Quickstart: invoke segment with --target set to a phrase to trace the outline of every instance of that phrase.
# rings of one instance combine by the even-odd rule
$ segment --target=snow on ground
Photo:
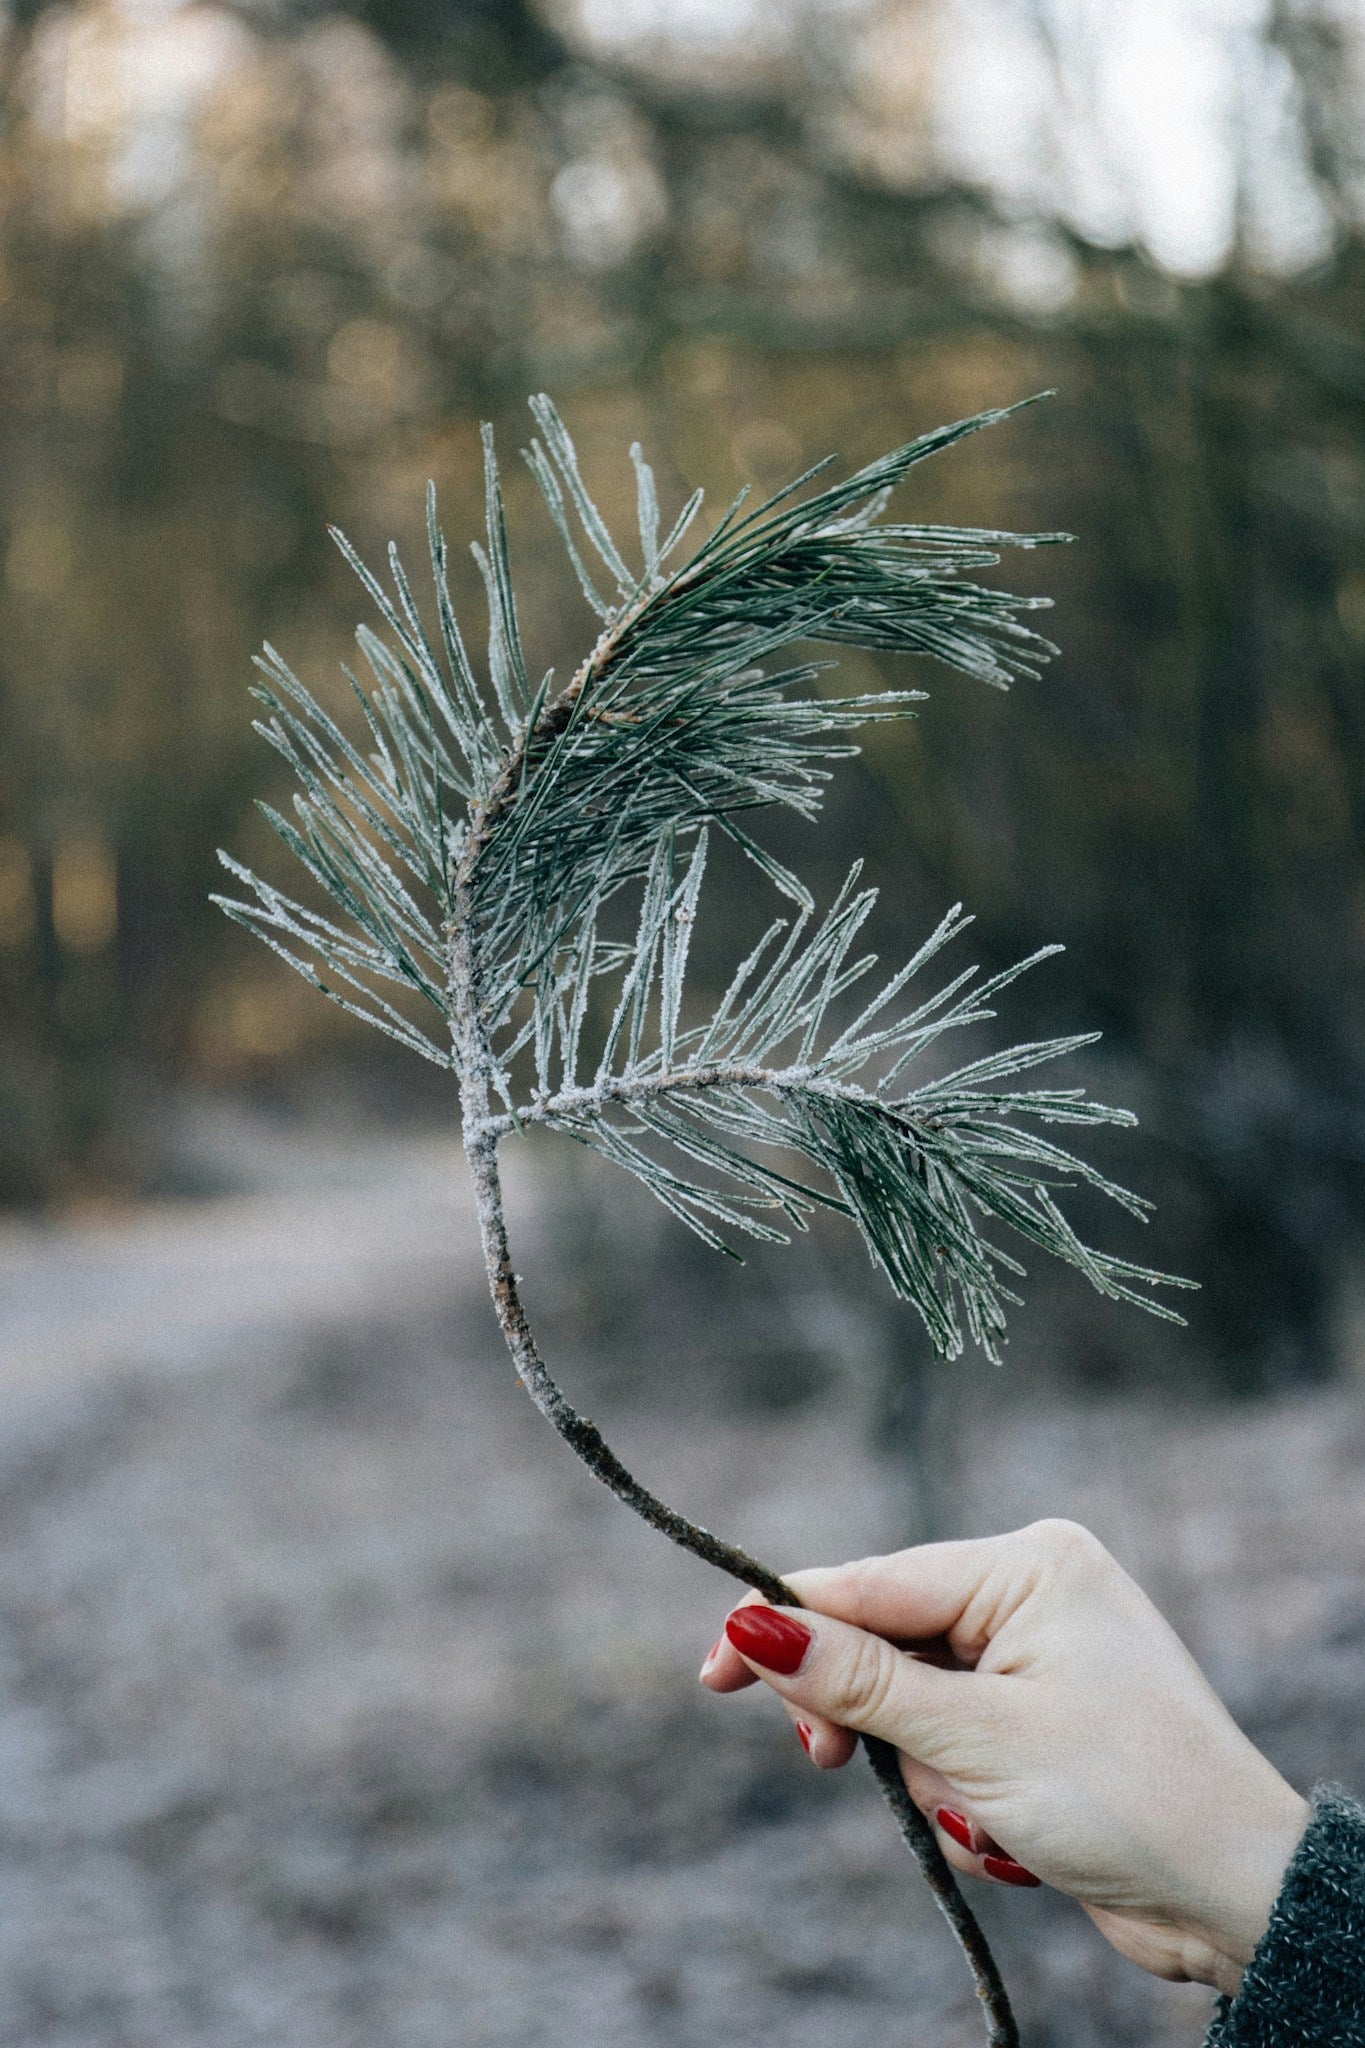
[[[479,1289],[460,1181],[447,1146],[407,1141],[302,1167],[285,1151],[248,1191],[84,1226],[7,1228],[0,1256],[0,2040],[75,2048],[682,2048],[974,2043],[980,2030],[961,1968],[860,1766],[827,1779],[810,1770],[771,1701],[704,1696],[694,1673],[727,1605],[726,1587],[627,1518],[563,1452],[512,1381]],[[952,1449],[961,1528],[1002,1528],[1040,1513],[1075,1513],[1099,1530],[1180,1624],[1240,1717],[1301,1784],[1327,1773],[1365,1784],[1365,1412],[1354,1388],[1269,1406],[1175,1411],[1130,1400],[1067,1404],[996,1381],[959,1415]],[[713,1403],[692,1423],[642,1383],[598,1417],[652,1485],[779,1564],[849,1555],[897,1541],[898,1485],[868,1451],[862,1415],[839,1386],[787,1413]],[[1077,1911],[1044,1891],[982,1900],[1034,2048],[1198,2042],[1210,2001],[1198,1987],[1157,1986],[1111,1956]],[[514,1190],[518,1229],[534,1232],[542,1199],[529,1181]]]

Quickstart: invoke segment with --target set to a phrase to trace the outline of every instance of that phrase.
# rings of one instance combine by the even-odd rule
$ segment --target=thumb
[[[734,1609],[725,1623],[726,1639],[748,1667],[786,1701],[846,1728],[879,1737],[921,1762],[948,1769],[951,1750],[960,1747],[963,1719],[970,1705],[964,1687],[979,1690],[983,1682],[975,1673],[939,1669],[879,1636],[828,1616],[752,1602]]]

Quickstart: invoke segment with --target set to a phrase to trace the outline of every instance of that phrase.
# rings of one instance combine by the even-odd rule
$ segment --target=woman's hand
[[[895,1744],[910,1795],[935,1824],[945,1854],[958,1871],[1018,1885],[1043,1880],[1075,1898],[1119,1951],[1159,1977],[1200,1980],[1233,1993],[1266,1925],[1288,1862],[1307,1823],[1308,1807],[1241,1733],[1169,1625],[1094,1536],[1073,1523],[1047,1521],[999,1538],[941,1544],[789,1576],[805,1610],[773,1609],[752,1596],[732,1613],[700,1676],[713,1692],[732,1692],[761,1678],[781,1697],[815,1763],[830,1769],[848,1761],[862,1732]]]

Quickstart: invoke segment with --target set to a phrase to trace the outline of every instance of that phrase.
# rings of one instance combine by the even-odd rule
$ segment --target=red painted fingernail
[[[699,1675],[703,1677],[708,1673],[715,1663],[721,1648],[721,1641],[719,1638],[712,1646],[703,1661]]]
[[[735,1609],[726,1620],[725,1631],[730,1642],[742,1655],[780,1675],[793,1675],[800,1667],[812,1640],[812,1633],[806,1626],[784,1611],[764,1606],[749,1605]]]
[[[982,1857],[982,1866],[987,1876],[1004,1883],[1024,1887],[1039,1887],[1042,1881],[1012,1858],[1006,1855],[987,1854]]]
[[[797,1721],[795,1725],[798,1737],[805,1752],[808,1756],[812,1756],[812,1730],[809,1724],[803,1721]]]
[[[942,1830],[946,1834],[962,1848],[970,1852],[973,1846],[971,1823],[959,1812],[945,1806],[938,1809],[936,1815],[937,1823]]]

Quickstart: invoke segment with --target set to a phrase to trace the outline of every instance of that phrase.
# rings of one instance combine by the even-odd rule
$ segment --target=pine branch
[[[732,831],[734,814],[778,802],[813,817],[829,767],[850,748],[825,736],[907,714],[921,693],[889,692],[840,700],[792,694],[817,679],[810,664],[774,673],[763,665],[792,643],[812,640],[926,654],[999,687],[1038,670],[1055,650],[1016,616],[1049,604],[966,582],[965,571],[994,565],[1003,546],[1036,547],[1067,538],[880,523],[888,494],[918,462],[1004,416],[994,411],[923,437],[813,497],[791,502],[813,471],[747,515],[742,496],[687,564],[665,576],[661,567],[690,522],[691,508],[635,581],[584,488],[571,443],[547,399],[532,402],[547,443],[532,442],[529,463],[605,624],[593,650],[558,697],[546,698],[512,744],[497,782],[471,816],[466,858],[484,957],[503,955],[507,969],[485,995],[494,1028],[534,960],[573,922],[584,885],[607,876],[631,878],[664,831],[683,832],[713,818]],[[569,525],[566,498],[579,514],[583,538],[616,581],[619,602],[610,609],[586,575]],[[638,459],[641,531],[650,532],[657,512],[652,472]],[[767,857],[761,864],[799,902],[805,892]]]
[[[470,906],[457,898],[450,928],[450,995],[461,1083],[463,1134],[490,1291],[499,1324],[520,1380],[538,1409],[591,1473],[627,1508],[683,1549],[779,1605],[802,1606],[799,1596],[769,1567],[685,1517],[642,1485],[611,1449],[595,1425],[571,1406],[540,1357],[522,1303],[507,1234],[498,1159],[499,1121],[490,1115],[490,1091],[496,1080],[495,1064],[481,1024]],[[866,1736],[862,1743],[887,1803],[967,1961],[986,2018],[988,2048],[1019,2048],[1017,2025],[994,1956],[928,1823],[908,1794],[893,1747]]]
[[[395,550],[386,588],[337,535],[381,618],[356,636],[369,682],[348,673],[365,734],[357,744],[268,647],[258,728],[296,778],[292,819],[265,805],[264,814],[328,907],[312,908],[222,855],[245,895],[214,899],[342,1007],[455,1074],[491,1295],[517,1373],[546,1418],[621,1501],[674,1541],[777,1602],[795,1597],[770,1569],[680,1515],[642,1486],[565,1398],[539,1356],[520,1300],[503,1217],[497,1149],[507,1136],[539,1127],[563,1133],[625,1167],[709,1244],[732,1250],[727,1234],[780,1238],[821,1207],[850,1217],[894,1289],[915,1304],[939,1353],[954,1357],[969,1339],[997,1357],[1018,1260],[983,1235],[984,1222],[1073,1265],[1101,1292],[1170,1316],[1146,1291],[1175,1281],[1084,1243],[1061,1211],[1058,1192],[1081,1184],[1141,1217],[1147,1205],[1045,1135],[1044,1127],[1133,1121],[1075,1091],[999,1085],[1090,1042],[1088,1035],[1011,1046],[937,1075],[923,1065],[944,1034],[990,1022],[996,999],[1032,960],[984,981],[969,967],[920,1001],[909,996],[914,980],[968,921],[954,908],[909,962],[874,983],[875,954],[855,952],[876,900],[853,871],[827,912],[749,830],[749,815],[778,804],[811,819],[856,727],[910,715],[919,691],[832,696],[817,665],[788,653],[812,642],[925,655],[996,688],[1035,674],[1055,650],[1024,621],[1045,602],[973,581],[1008,548],[1031,548],[1067,538],[892,523],[889,497],[919,462],[1008,414],[989,412],[928,435],[817,491],[823,464],[752,510],[744,493],[686,559],[680,558],[703,501],[696,492],[664,535],[654,474],[635,445],[639,572],[591,499],[565,426],[542,396],[527,460],[600,630],[566,685],[534,684],[521,635],[492,432],[484,433],[485,537],[475,550],[489,609],[485,676],[477,674],[451,603],[446,546],[429,493],[428,528],[437,630],[430,634]],[[712,834],[731,840],[793,909],[774,921],[708,1014],[697,1015],[687,976]],[[867,1744],[873,1768],[974,1972],[994,2044],[1016,2041],[1007,1999],[982,1936],[884,1744]]]
[[[1000,1275],[1022,1273],[1018,1261],[982,1236],[981,1219],[1003,1223],[1028,1245],[1076,1266],[1099,1291],[1170,1320],[1180,1319],[1143,1290],[1186,1284],[1084,1244],[1059,1209],[1055,1191],[1083,1184],[1144,1219],[1149,1205],[1031,1126],[1133,1124],[1131,1113],[1087,1100],[1079,1090],[1001,1088],[996,1084],[1093,1043],[1093,1033],[1015,1045],[908,1089],[901,1077],[946,1034],[991,1020],[994,1000],[1021,972],[1060,949],[1051,948],[984,982],[969,967],[925,1001],[903,1006],[916,975],[970,922],[956,905],[914,957],[883,983],[840,1031],[830,1021],[846,996],[875,973],[876,955],[849,958],[877,898],[856,888],[856,866],[827,915],[776,922],[738,971],[711,1017],[682,1029],[683,980],[708,851],[704,832],[697,837],[681,881],[675,881],[676,844],[662,840],[644,882],[635,944],[619,964],[620,989],[592,1079],[579,1081],[584,1009],[593,980],[595,919],[584,917],[576,950],[539,1008],[547,1026],[536,1052],[537,1093],[487,1122],[496,1139],[540,1125],[575,1138],[631,1172],[707,1243],[728,1251],[722,1229],[771,1240],[786,1235],[771,1217],[802,1230],[815,1206],[849,1215],[896,1291],[916,1306],[940,1355],[955,1357],[968,1336],[996,1360],[1013,1294]],[[555,1019],[561,1019],[557,1086],[552,1085]],[[872,1086],[854,1077],[880,1065]]]

